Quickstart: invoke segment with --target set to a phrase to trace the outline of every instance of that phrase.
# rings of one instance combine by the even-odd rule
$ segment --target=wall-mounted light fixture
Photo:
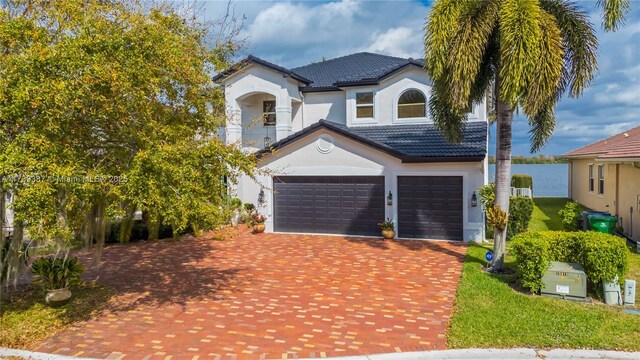
[[[471,206],[473,207],[477,207],[478,204],[476,192],[474,191],[471,198]]]
[[[263,189],[261,189],[258,195],[258,204],[260,205],[264,204],[265,198],[265,194]]]
[[[393,201],[392,203],[392,194],[390,190],[389,193],[387,197],[387,205],[392,205]]]
[[[272,143],[272,139],[268,136],[265,136],[264,139],[264,148],[268,148],[270,147]]]

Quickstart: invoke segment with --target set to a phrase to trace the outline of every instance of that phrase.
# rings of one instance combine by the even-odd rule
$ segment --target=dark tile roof
[[[310,64],[292,69],[288,69],[251,55],[214,77],[214,81],[220,80],[250,63],[255,63],[287,75],[306,84],[301,90],[308,91],[335,90],[339,87],[375,84],[394,73],[409,66],[423,67],[423,60],[408,59],[366,52],[362,52]]]
[[[470,122],[466,124],[462,143],[449,143],[438,129],[432,124],[397,125],[351,127],[324,120],[318,122],[275,143],[268,149],[264,149],[258,152],[259,156],[270,153],[320,129],[328,129],[401,159],[404,162],[439,162],[478,161],[483,160],[486,154],[487,136],[487,124],[483,122]]]

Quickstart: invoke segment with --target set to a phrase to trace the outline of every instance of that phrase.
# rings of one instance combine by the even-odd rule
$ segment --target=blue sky
[[[235,1],[232,6],[236,14],[246,16],[242,36],[248,40],[241,56],[252,54],[286,67],[292,67],[360,51],[367,51],[405,57],[422,58],[423,27],[430,1],[368,1],[341,0],[337,1]],[[602,29],[599,10],[595,6],[596,2],[588,0],[579,2],[590,15],[598,34],[600,45],[598,57],[599,70],[590,88],[578,99],[563,98],[556,110],[558,123],[557,130],[542,154],[560,154],[640,124],[640,0],[632,0],[632,10],[625,25],[616,33],[605,33]],[[513,143],[513,154],[520,155],[529,155],[529,128],[525,118],[517,117],[514,122]],[[215,19],[222,14],[226,6],[226,1],[203,1],[206,18]]]

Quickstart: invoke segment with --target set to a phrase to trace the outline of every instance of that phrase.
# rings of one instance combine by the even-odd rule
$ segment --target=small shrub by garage
[[[542,278],[552,261],[571,262],[582,265],[591,286],[598,285],[604,282],[612,281],[617,277],[620,282],[628,270],[628,249],[624,239],[612,235],[590,231],[586,232],[541,231],[523,233],[516,236],[512,239],[512,250],[516,258],[516,269],[519,284],[532,292],[538,292],[543,285]]]
[[[511,178],[511,187],[520,188],[529,188],[533,190],[533,181],[531,176],[526,174],[514,174]]]

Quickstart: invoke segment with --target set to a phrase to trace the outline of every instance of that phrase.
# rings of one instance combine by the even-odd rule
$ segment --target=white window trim
[[[596,188],[595,177],[595,167],[593,163],[589,163],[588,166],[587,170],[588,174],[588,181],[587,185],[588,189],[588,193],[592,194],[594,193]],[[593,183],[594,185],[592,190],[591,186],[591,181],[593,178]]]
[[[597,167],[597,193],[599,197],[604,198],[605,188],[605,169],[604,164],[598,164]],[[602,169],[602,180],[600,178],[600,169]],[[602,189],[600,189],[600,182],[601,180],[602,182]]]
[[[347,122],[348,125],[374,125],[378,124],[377,117],[378,119],[378,91],[377,87],[357,87],[349,90],[349,92],[347,95],[347,108],[349,112]],[[373,117],[363,118],[357,118],[357,108],[356,99],[357,93],[365,93],[369,92],[373,93]]]
[[[393,123],[398,124],[409,124],[426,123],[429,119],[428,107],[429,97],[429,93],[421,89],[414,86],[410,86],[404,88],[396,94],[393,104]],[[398,113],[398,106],[399,98],[406,92],[412,90],[419,91],[425,98],[425,117],[403,118],[399,118]]]
[[[265,127],[273,127],[277,125],[277,100],[273,99],[274,100],[263,100],[262,103],[262,108],[263,110],[262,115],[263,119],[262,126]],[[274,107],[274,111],[270,112],[264,112],[264,103],[268,101],[273,101],[275,105]],[[264,119],[267,114],[269,115],[272,114],[274,115],[275,121],[273,124],[267,124]]]

